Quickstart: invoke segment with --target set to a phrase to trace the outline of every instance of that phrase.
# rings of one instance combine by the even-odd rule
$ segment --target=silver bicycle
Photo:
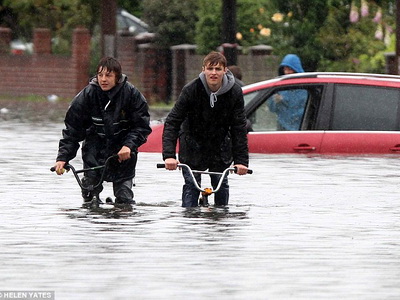
[[[193,183],[197,190],[201,192],[201,196],[199,200],[199,206],[209,207],[208,197],[212,194],[218,192],[221,187],[223,180],[231,173],[237,173],[237,167],[230,167],[226,169],[222,172],[217,172],[205,171],[193,170],[186,164],[179,163],[177,168],[183,168],[187,170],[190,175],[192,179]],[[219,175],[221,176],[217,185],[215,189],[211,187],[202,188],[198,183],[194,175],[195,174],[200,174]],[[161,163],[157,164],[157,168],[165,168],[165,164]],[[252,174],[254,170],[248,169],[247,173]]]

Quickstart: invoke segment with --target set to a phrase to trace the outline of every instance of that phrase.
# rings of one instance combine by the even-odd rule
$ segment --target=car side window
[[[388,131],[399,130],[398,125],[399,93],[398,89],[350,85],[336,85],[335,90],[333,116],[330,128],[332,130],[359,130]]]
[[[277,90],[267,96],[267,98],[250,114],[249,121],[251,124],[251,131],[293,131],[303,129],[301,125],[307,102],[311,94],[309,90],[304,88],[302,89],[297,88],[295,89],[283,89]]]
[[[276,114],[270,111],[267,105],[267,101],[265,101],[259,106],[258,106],[256,110],[252,113],[251,114],[248,119],[251,127],[250,131],[257,131],[255,132],[264,131],[274,131],[278,130],[277,127],[277,119]]]

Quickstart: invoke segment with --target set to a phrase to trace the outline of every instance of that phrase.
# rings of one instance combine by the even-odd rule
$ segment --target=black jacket
[[[136,152],[139,146],[146,142],[147,136],[152,132],[149,123],[150,119],[147,102],[143,95],[124,76],[114,88],[106,92],[102,91],[95,78],[74,98],[66,114],[65,121],[65,128],[62,132],[63,136],[59,143],[57,161],[64,161],[68,162],[75,157],[81,141],[83,141],[82,148],[82,157],[85,168],[103,165],[108,157],[116,154],[125,145],[132,150],[134,158],[120,163],[116,160],[112,166],[110,172],[106,173],[105,181],[120,181],[135,177]],[[92,172],[85,175],[97,176]]]
[[[244,112],[244,103],[242,90],[239,85],[235,84],[225,93],[218,95],[217,100],[212,108],[210,104],[210,98],[200,78],[197,78],[184,87],[175,105],[169,114],[166,120],[163,135],[163,159],[172,158],[176,158],[176,147],[178,137],[179,139],[179,161],[197,169],[205,169],[209,168],[218,169],[222,169],[228,167],[232,162],[248,166],[248,146],[247,139],[246,120]]]

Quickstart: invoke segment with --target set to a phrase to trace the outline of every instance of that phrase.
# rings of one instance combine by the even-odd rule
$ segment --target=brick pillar
[[[143,44],[138,46],[142,59],[141,65],[143,69],[141,76],[141,91],[148,101],[151,104],[158,101],[167,101],[169,95],[168,91],[169,87],[168,85],[169,79],[168,68],[170,59],[169,58],[169,50],[161,49],[156,48],[154,45],[148,44]]]
[[[0,27],[0,54],[9,54],[10,52],[10,45],[12,32],[10,28],[2,27]]]
[[[73,33],[72,44],[72,64],[76,77],[75,92],[79,92],[81,89],[87,85],[90,77],[89,71],[90,61],[90,41],[91,37],[88,29],[81,27],[74,29]]]
[[[185,44],[181,45],[171,46],[172,56],[172,97],[175,101],[177,99],[181,91],[184,86],[188,81],[187,67],[186,65],[188,61],[187,56],[194,55],[197,45],[192,45]]]
[[[122,72],[128,76],[128,80],[134,84],[136,80],[135,75],[136,59],[137,55],[135,54],[136,50],[135,37],[127,34],[123,35],[122,34],[117,37],[117,59],[121,64],[122,68]]]
[[[51,33],[50,29],[44,28],[35,28],[34,31],[33,43],[34,45],[34,54],[38,55],[47,54],[51,54]]]

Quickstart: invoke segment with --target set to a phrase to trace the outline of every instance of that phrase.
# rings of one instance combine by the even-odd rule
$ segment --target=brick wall
[[[0,28],[0,94],[13,95],[17,96],[33,94],[46,96],[52,94],[68,98],[72,98],[87,84],[90,77],[89,71],[90,59],[90,36],[88,30],[83,28],[75,29],[73,35],[71,57],[51,54],[51,33],[49,29],[37,28],[34,32],[34,54],[11,55],[9,45],[11,38],[11,30],[7,28]],[[201,70],[202,61],[205,55],[195,55],[196,45],[180,45],[174,46],[169,49],[160,49],[153,42],[153,36],[149,35],[134,37],[128,34],[123,34],[117,37],[117,59],[121,62],[122,70],[128,77],[129,81],[135,85],[144,95],[150,104],[161,101],[176,100],[181,90],[186,83],[197,77]],[[278,63],[267,46],[257,46],[250,49],[248,55],[238,54],[238,65],[242,68],[243,81],[247,84],[266,79],[276,76]]]
[[[9,46],[11,41],[12,33],[11,29],[9,28],[0,27],[0,54],[3,55],[9,53]]]
[[[83,28],[75,29],[73,35],[71,57],[51,54],[51,32],[44,28],[37,28],[34,32],[34,53],[30,55],[10,55],[10,44],[12,33],[9,28],[0,27],[0,94],[17,96],[34,94],[46,96],[52,94],[68,98],[72,98],[87,84],[90,77],[89,71],[90,59],[90,36],[88,30]],[[123,72],[128,76],[129,81],[135,85],[141,91],[151,104],[161,101],[175,101],[184,85],[199,75],[204,55],[195,55],[196,45],[177,45],[168,50],[157,48],[152,42],[154,38],[151,34],[135,37],[125,33],[117,37],[117,58],[121,63]],[[271,47],[263,45],[248,48],[247,54],[238,53],[238,65],[242,70],[244,83],[248,84],[276,77],[279,63],[277,57],[271,55]],[[394,54],[390,53],[386,56],[387,74],[398,74],[395,65]]]
[[[83,28],[78,28],[74,30],[73,37],[73,47],[71,56],[64,56],[51,54],[51,33],[49,29],[39,28],[34,30],[34,51],[32,55],[11,55],[9,47],[0,52],[0,94],[19,96],[33,94],[46,96],[51,94],[55,94],[62,97],[72,97],[87,84],[88,80],[90,47],[90,36],[88,30]],[[3,44],[8,37],[4,35],[5,30],[0,30],[4,34],[0,34]]]

